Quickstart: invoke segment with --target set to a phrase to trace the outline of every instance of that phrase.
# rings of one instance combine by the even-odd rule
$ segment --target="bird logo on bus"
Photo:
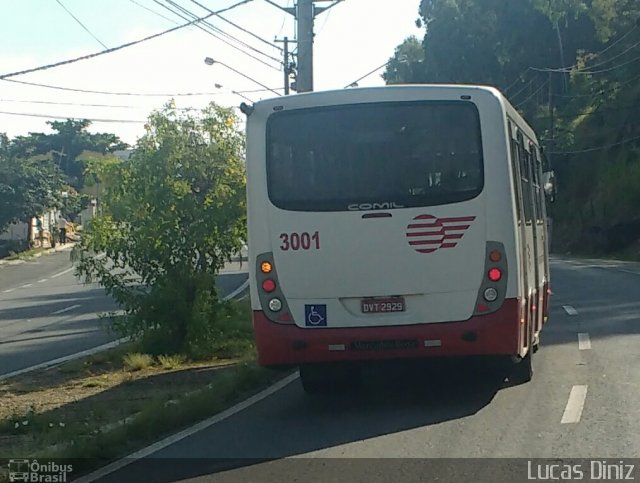
[[[419,253],[432,253],[439,249],[454,248],[457,244],[476,217],[472,216],[439,218],[427,214],[416,216],[408,226],[406,234],[409,245]]]

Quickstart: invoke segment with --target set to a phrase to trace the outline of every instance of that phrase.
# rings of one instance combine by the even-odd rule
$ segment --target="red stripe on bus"
[[[443,243],[440,248],[452,248],[458,245],[456,244],[458,243],[454,242],[452,243]]]
[[[406,235],[407,237],[438,236],[444,236],[445,239],[450,238],[463,238],[463,233],[451,234],[446,233],[449,230],[441,230],[434,232],[407,232]]]
[[[436,251],[438,249],[436,248],[432,248],[428,249],[416,249],[417,252],[422,253],[431,253]]]
[[[407,229],[420,228],[436,228],[441,227],[441,230],[453,231],[456,230],[464,230],[468,229],[471,225],[460,225],[448,226],[444,227],[439,224],[434,224],[430,225],[426,224],[410,224]]]

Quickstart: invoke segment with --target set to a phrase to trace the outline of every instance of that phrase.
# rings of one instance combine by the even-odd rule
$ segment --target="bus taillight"
[[[262,288],[265,292],[269,293],[273,292],[276,288],[276,283],[271,279],[267,279],[262,282]]]
[[[493,262],[498,262],[502,259],[502,255],[500,251],[498,250],[492,250],[489,255],[489,259]]]
[[[488,272],[488,278],[493,282],[497,282],[502,278],[502,274],[501,269],[493,267],[495,268],[491,268]]]
[[[261,263],[261,272],[265,274],[270,274],[273,269],[273,267],[271,263],[267,261]]]

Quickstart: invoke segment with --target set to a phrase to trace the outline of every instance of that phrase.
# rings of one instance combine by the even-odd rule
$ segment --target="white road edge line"
[[[578,333],[578,344],[579,350],[590,350],[591,348],[591,343],[590,338],[588,333]]]
[[[146,457],[158,451],[226,419],[257,403],[285,387],[298,378],[298,373],[294,373],[282,379],[259,393],[236,405],[212,417],[193,426],[146,447],[96,471],[74,481],[77,483],[89,483],[100,479],[138,460]]]
[[[249,284],[249,280],[247,279],[238,288],[226,296],[224,298],[225,301],[232,299],[242,292],[247,288]]]
[[[27,283],[29,284],[24,284],[19,287],[22,288],[28,288],[34,285],[31,283]]]
[[[632,270],[621,269],[617,269],[617,271],[626,273],[640,276],[640,272],[630,271]]]
[[[574,316],[578,314],[577,310],[572,306],[570,305],[564,305],[562,306],[566,313],[571,316]]]
[[[88,356],[115,347],[129,339],[124,338],[77,353],[73,354],[49,361],[41,363],[37,365],[0,375],[0,381],[1,381],[32,371],[46,368],[76,359],[84,356]]]
[[[80,304],[76,304],[56,311],[51,314],[52,315],[58,315],[64,313],[80,307],[82,306]]]
[[[561,420],[561,424],[579,423],[584,406],[587,393],[587,385],[574,385],[571,390],[567,404]]]
[[[43,283],[49,281],[47,280],[49,279],[45,278],[40,280],[36,283]]]
[[[16,290],[15,288],[10,288],[12,289],[7,289],[2,292],[3,293],[10,293]]]
[[[56,278],[61,276],[74,270],[74,267],[72,267],[57,273],[51,276],[50,278]]]

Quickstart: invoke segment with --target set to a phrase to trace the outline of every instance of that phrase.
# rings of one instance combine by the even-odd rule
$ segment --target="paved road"
[[[305,396],[297,379],[269,397],[206,429],[173,444],[100,480],[109,482],[228,481],[432,481],[438,469],[422,460],[356,460],[352,458],[597,458],[614,459],[640,456],[640,264],[554,259],[552,263],[553,296],[551,318],[543,334],[540,352],[535,355],[535,377],[531,383],[513,387],[505,386],[502,372],[479,364],[468,365],[452,364],[372,368],[362,393],[314,397]],[[441,462],[440,481],[527,481],[526,465],[502,461],[502,468],[489,468],[485,462]],[[250,458],[274,460],[256,464]],[[640,467],[634,477],[640,480]]]
[[[0,376],[18,370],[99,346],[118,338],[116,334],[109,332],[97,314],[118,309],[117,305],[97,284],[82,284],[74,275],[68,251],[60,251],[20,264],[12,265],[0,264]],[[239,264],[230,264],[217,280],[220,293],[224,296],[242,284],[247,277]]]

